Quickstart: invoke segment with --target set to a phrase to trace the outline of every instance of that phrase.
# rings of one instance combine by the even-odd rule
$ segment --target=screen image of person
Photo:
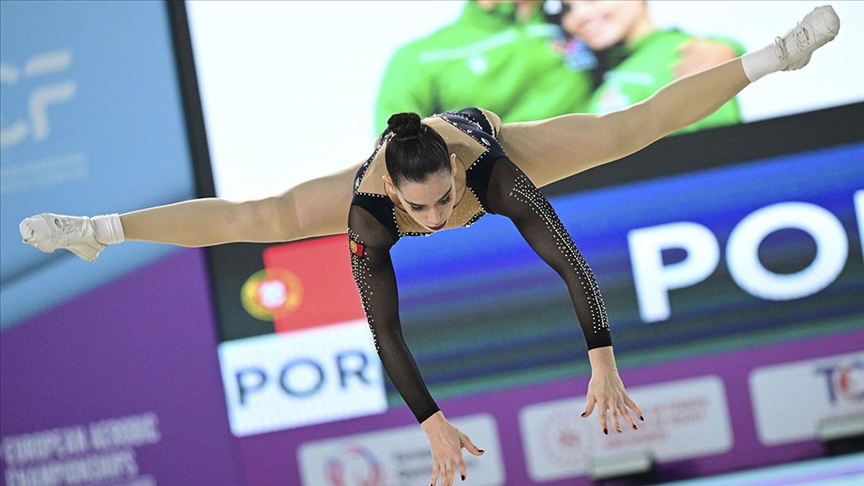
[[[473,106],[483,106],[497,113],[504,123],[542,119],[569,113],[585,112],[596,113],[612,111],[644,99],[668,82],[731,59],[744,51],[743,47],[730,42],[699,39],[674,30],[655,30],[645,2],[564,2],[562,14],[548,15],[541,1],[505,2],[493,0],[472,0],[466,2],[459,18],[428,35],[398,47],[387,65],[380,87],[376,104],[375,127],[380,132],[386,125],[387,117],[394,112],[411,111],[426,115]],[[738,122],[736,102],[732,101],[718,113],[697,126],[704,127]],[[584,28],[590,21],[592,36],[584,40]],[[611,75],[616,82],[600,82]]]
[[[592,1],[576,0],[562,2],[562,11],[559,21],[569,40],[562,48],[562,53],[575,70],[584,70],[589,75],[590,93],[579,110],[590,113],[606,113],[623,108],[643,100],[674,79],[694,73],[725,61],[744,51],[744,47],[738,42],[721,39],[700,39],[675,28],[658,29],[646,1]],[[742,120],[737,100],[733,99],[709,116],[677,133],[737,123]]]

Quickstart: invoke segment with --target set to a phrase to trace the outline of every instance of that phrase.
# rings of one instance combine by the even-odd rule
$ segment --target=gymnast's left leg
[[[231,201],[219,198],[201,198],[119,214],[102,215],[93,217],[44,213],[24,219],[19,226],[23,241],[49,253],[59,249],[65,249],[85,260],[93,262],[107,245],[133,240],[193,247],[203,247],[235,242],[273,243],[294,241],[312,237],[338,234],[347,232],[348,213],[353,195],[353,181],[360,163],[342,171],[301,183],[275,196],[249,201]]]
[[[799,69],[806,65],[815,50],[833,39],[839,31],[839,18],[830,6],[816,8],[785,35],[766,47],[702,72],[672,82],[647,99],[622,110],[602,115],[573,114],[532,122],[503,124],[498,136],[510,158],[537,186],[541,187],[591,168],[626,156],[673,132],[698,121],[714,112],[752,82],[774,71]]]

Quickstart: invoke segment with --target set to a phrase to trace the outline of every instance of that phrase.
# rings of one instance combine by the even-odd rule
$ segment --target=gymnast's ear
[[[396,196],[396,187],[391,178],[387,173],[381,177],[384,183],[385,190],[388,194]]]

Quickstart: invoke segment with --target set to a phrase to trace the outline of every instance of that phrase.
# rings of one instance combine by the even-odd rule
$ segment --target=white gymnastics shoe
[[[775,39],[775,53],[784,66],[782,70],[786,71],[799,69],[807,65],[813,52],[820,47],[833,40],[840,30],[840,19],[831,6],[822,6],[816,8],[805,16],[798,24],[784,35]]]
[[[60,215],[49,213],[44,213],[24,219],[20,224],[19,228],[23,241],[45,252],[50,253],[58,249],[64,249],[89,262],[94,262],[101,251],[107,246],[99,242],[95,236],[95,226],[91,218]]]

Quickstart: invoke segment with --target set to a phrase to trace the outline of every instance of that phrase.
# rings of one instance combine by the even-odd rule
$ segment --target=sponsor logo
[[[826,388],[825,391],[831,404],[835,404],[840,401],[844,401],[851,404],[856,404],[864,402],[864,360],[859,359],[854,361],[815,368],[816,375],[823,376]]]
[[[39,143],[48,138],[51,128],[49,109],[55,105],[68,102],[76,95],[77,83],[71,80],[60,80],[47,76],[50,81],[36,84],[27,97],[27,114],[9,123],[4,123],[0,131],[0,147],[14,146],[29,140]],[[72,50],[64,49],[37,54],[27,59],[20,67],[4,62],[0,63],[0,83],[11,88],[22,82],[28,81],[68,70],[72,63]],[[2,117],[8,121],[7,116]]]
[[[580,423],[581,418],[576,408],[567,408],[569,409],[551,412],[543,421],[541,428],[543,437],[541,443],[547,458],[558,467],[584,469],[584,448],[587,444],[586,438],[582,435],[586,432]]]
[[[599,433],[596,419],[583,419],[579,415],[584,408],[584,399],[568,399],[529,405],[520,411],[520,425],[529,476],[537,482],[556,480],[586,475],[590,464],[595,460],[635,454],[647,454],[660,462],[707,456],[727,452],[732,448],[733,440],[726,393],[721,379],[715,375],[630,389],[630,395],[640,406],[645,415],[645,422],[638,421],[639,431],[628,430],[625,422],[621,435],[611,431],[608,436]]]
[[[830,419],[864,412],[864,353],[860,352],[756,368],[750,373],[749,382],[755,420],[760,441],[766,445],[775,445],[815,439],[821,422]],[[793,399],[781,400],[777,397],[793,397]]]
[[[326,475],[329,486],[383,486],[381,465],[375,455],[368,449],[358,444],[351,444],[346,446],[344,450],[333,454],[326,462]]]
[[[409,425],[328,439],[306,442],[299,447],[297,452],[302,484],[334,486],[352,485],[373,486],[413,484],[423,484],[431,478],[433,463],[427,438],[421,429],[415,425]],[[486,449],[481,459],[462,451],[469,472],[467,483],[493,486],[505,484],[504,468],[496,422],[490,414],[453,418],[452,423],[471,437],[474,443]]]
[[[73,79],[73,50],[67,47],[38,53],[25,58],[19,63],[0,62],[0,83],[3,95],[2,108],[0,112],[0,150],[18,153],[15,157],[4,157],[0,182],[0,195],[19,193],[34,188],[43,189],[85,179],[89,173],[89,154],[70,148],[68,139],[64,144],[64,128],[76,122],[68,117],[69,107],[64,105],[74,104],[78,90],[78,82]],[[55,129],[61,136],[52,137]],[[79,140],[70,145],[79,145]]]

